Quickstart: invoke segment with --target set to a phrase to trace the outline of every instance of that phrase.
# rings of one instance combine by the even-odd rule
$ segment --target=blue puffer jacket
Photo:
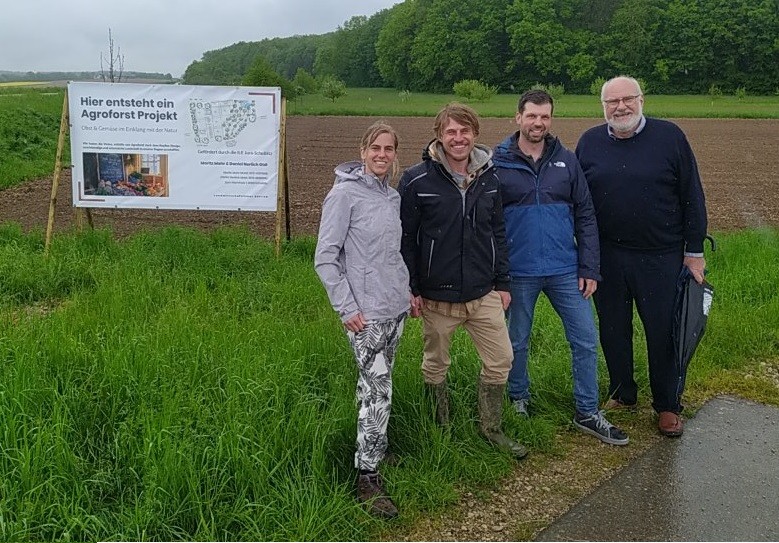
[[[574,153],[564,147],[556,137],[548,136],[538,175],[526,158],[519,153],[516,132],[496,146],[493,158],[500,182],[509,252],[510,275],[518,277],[560,275],[576,271],[580,277],[601,281],[598,233],[594,207],[583,172]]]

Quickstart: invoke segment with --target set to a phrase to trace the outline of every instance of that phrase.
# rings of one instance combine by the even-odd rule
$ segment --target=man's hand
[[[689,269],[697,283],[702,284],[704,280],[705,261],[705,257],[699,257],[685,256],[683,261],[683,265]]]
[[[358,313],[358,314],[344,322],[345,327],[352,332],[357,333],[363,330],[366,325],[366,322],[363,317],[362,313]]]
[[[500,295],[502,303],[503,309],[505,311],[507,310],[510,304],[511,300],[511,296],[509,292],[505,291],[496,291]]]
[[[597,289],[597,281],[592,279],[584,278],[580,277],[578,280],[578,288],[584,298],[588,300]]]
[[[420,317],[422,313],[422,309],[423,305],[421,296],[415,296],[411,295],[410,300],[411,308],[410,312],[410,316],[414,318]]]

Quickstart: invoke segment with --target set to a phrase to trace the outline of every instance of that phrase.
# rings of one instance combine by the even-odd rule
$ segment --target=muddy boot
[[[377,472],[364,474],[360,473],[358,477],[357,488],[357,499],[367,507],[369,513],[379,518],[390,519],[397,517],[398,511],[395,505],[385,492],[383,482],[380,476]]]
[[[441,426],[448,426],[450,421],[449,412],[450,405],[449,400],[448,385],[446,379],[438,384],[433,384],[425,383],[426,389],[430,398],[434,401],[435,407],[435,416],[437,424]]]
[[[517,459],[524,458],[528,453],[527,449],[520,444],[506,436],[501,429],[503,398],[505,386],[501,384],[493,385],[484,383],[480,381],[478,389],[479,426],[480,434],[494,445],[509,452]]]

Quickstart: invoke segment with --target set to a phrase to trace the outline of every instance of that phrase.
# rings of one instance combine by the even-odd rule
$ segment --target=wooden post
[[[280,146],[278,172],[277,201],[276,212],[275,247],[275,253],[277,257],[281,255],[281,230],[282,214],[285,208],[286,182],[286,170],[285,165],[287,160],[286,153],[286,98],[282,97],[281,102],[280,135]]]
[[[284,187],[285,209],[286,240],[291,241],[291,219],[290,206],[289,183],[289,159],[286,150],[286,140],[284,146],[285,150],[284,157],[284,172],[285,180]]]
[[[66,87],[64,94],[63,106],[55,161],[55,167],[52,185],[49,210],[47,228],[45,239],[44,255],[48,254],[52,236],[58,188],[62,167],[62,154],[64,146],[65,134],[69,127],[69,119],[68,92]]]

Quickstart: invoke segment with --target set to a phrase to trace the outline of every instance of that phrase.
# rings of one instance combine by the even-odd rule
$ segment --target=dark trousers
[[[610,377],[609,396],[633,405],[637,400],[637,385],[634,379],[633,340],[633,307],[634,301],[645,332],[647,347],[650,384],[653,397],[652,407],[658,412],[665,411],[680,412],[681,408],[677,394],[678,372],[674,358],[674,349],[672,337],[673,313],[676,291],[676,283],[683,261],[683,250],[659,253],[631,251],[603,244],[601,248],[601,272],[603,279],[594,295],[594,299],[599,320],[599,335]]]

